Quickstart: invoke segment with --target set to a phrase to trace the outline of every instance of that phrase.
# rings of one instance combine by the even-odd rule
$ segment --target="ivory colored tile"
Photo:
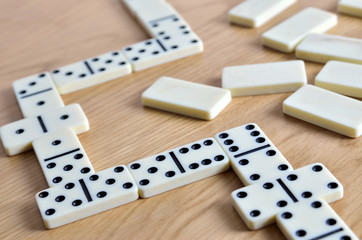
[[[288,61],[248,65],[227,67],[223,69],[222,80],[222,87],[228,89],[233,97],[254,95],[267,94],[295,91],[296,90],[307,83],[306,72],[304,62],[299,60],[292,61]]]
[[[343,13],[346,14],[359,17],[362,17],[362,0],[340,0],[338,6],[338,10]]]
[[[328,30],[337,24],[337,17],[335,14],[319,9],[310,7],[312,8],[307,8],[272,28],[266,32],[262,36],[262,40],[264,45],[277,50],[284,52],[293,52],[298,44],[310,33],[320,33],[324,32]]]

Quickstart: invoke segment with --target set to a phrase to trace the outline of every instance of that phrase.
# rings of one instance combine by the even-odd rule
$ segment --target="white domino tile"
[[[303,10],[286,20],[270,29],[266,32],[262,34],[262,40],[264,45],[277,50],[284,52],[293,52],[298,44],[310,33],[321,33],[326,31],[333,27],[337,24],[337,17],[335,14],[319,9],[310,7]]]
[[[336,61],[329,61],[315,78],[315,85],[322,88],[338,93],[349,96],[360,98],[362,98],[362,65],[344,62]]]
[[[359,137],[362,133],[362,102],[312,85],[305,85],[289,97],[283,102],[283,109],[284,113],[294,117],[316,125],[353,138]]]
[[[50,229],[61,226],[92,215],[120,206],[138,199],[138,191],[135,183],[126,166],[120,165],[93,174],[89,174],[59,185],[43,190],[35,195],[39,209],[46,227]]]
[[[360,17],[362,17],[362,0],[340,0],[338,4],[338,8],[339,12],[353,16]]]
[[[58,132],[50,133],[34,141],[32,145],[41,166],[49,187],[52,187],[74,179],[80,178],[84,175],[90,173],[94,173],[94,170],[74,130],[70,129],[64,129]]]
[[[269,1],[261,0],[247,0],[242,2],[233,8],[228,12],[229,21],[233,23],[248,27],[258,27],[262,25],[269,20],[277,15],[296,2],[296,0],[267,0]]]
[[[322,34],[310,34],[297,46],[295,54],[297,58],[305,59],[305,60],[317,62],[321,63],[325,63],[331,60],[335,60],[349,62],[353,63],[362,64],[362,39],[339,36],[334,35]]]
[[[48,72],[44,72],[14,81],[13,84],[13,89],[17,99],[19,105],[24,117],[35,116],[54,108],[65,106],[57,90],[49,73]]]
[[[222,88],[230,90],[232,97],[279,93],[284,92],[290,92],[296,90],[307,83],[306,71],[304,62],[299,60],[294,60],[292,61],[288,61],[258,64],[235,66],[224,68],[222,74]]]
[[[66,128],[71,128],[78,134],[89,130],[89,125],[88,120],[79,104],[72,104],[64,107],[60,107],[52,109],[41,115],[27,118],[5,125],[0,128],[0,136],[6,152],[9,156],[15,155],[26,151],[32,149],[32,142],[48,133],[59,131]]]
[[[229,160],[227,156],[218,144],[214,138],[208,138],[198,141],[149,157],[139,160],[129,164],[128,167],[139,189],[140,196],[143,198],[147,198],[188,184],[214,175],[220,173],[229,169]]]
[[[90,58],[83,61],[77,62],[54,70],[51,74],[60,93],[65,94],[73,92],[82,89],[111,80],[130,74],[131,74],[132,70],[131,66],[121,51],[112,51],[112,52]]]
[[[168,77],[161,77],[142,94],[142,99],[143,105],[163,110],[168,111],[206,120],[210,120],[214,118],[230,103],[231,99],[230,93],[228,90],[196,83],[176,79]]]

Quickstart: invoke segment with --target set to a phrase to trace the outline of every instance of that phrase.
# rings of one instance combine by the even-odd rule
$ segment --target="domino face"
[[[234,171],[243,183],[244,185],[248,185],[263,182],[284,172],[294,170],[291,165],[279,151],[257,124],[251,123],[216,134],[215,138],[228,155],[231,161],[231,165]]]
[[[90,173],[94,173],[94,170],[82,146],[73,129],[65,129],[58,132],[48,134],[34,141],[32,145],[41,166],[44,174],[50,188],[51,187],[56,186],[70,181],[70,180],[82,178],[83,175]]]
[[[147,198],[182,186],[208,177],[220,173],[229,169],[229,160],[227,156],[217,143],[215,139],[211,138],[208,138],[195,142],[149,157],[140,160],[127,165],[139,189],[140,196],[143,198]]]
[[[88,120],[79,104],[72,104],[64,107],[54,108],[39,116],[26,118],[3,126],[0,129],[0,134],[6,153],[10,156],[24,152],[28,150],[32,149],[32,142],[47,133],[55,132],[67,128],[71,128],[78,134],[89,130],[89,125]]]
[[[138,199],[138,194],[137,187],[129,172],[125,166],[119,166],[113,167],[100,172],[77,179],[45,190],[40,192],[35,195],[38,206],[46,227],[50,229],[96,214],[127,203],[134,201]]]
[[[274,222],[276,216],[279,212],[283,211],[286,206],[293,208],[296,203],[306,201],[306,199],[319,198],[323,199],[329,203],[343,197],[343,187],[339,181],[333,176],[325,166],[320,163],[315,163],[290,172],[286,172],[282,174],[276,179],[269,179],[268,181],[255,184],[237,190],[231,193],[233,205],[247,226],[252,229],[258,229],[268,225]]]
[[[294,117],[316,125],[336,132],[353,138],[359,137],[362,133],[362,102],[315,86],[309,85],[305,85],[289,97],[283,102],[283,109],[284,113]]]
[[[331,239],[354,240],[358,240],[358,238],[344,222],[325,201],[313,199],[307,201],[301,202],[285,209],[277,215],[276,220],[279,227],[285,236],[290,240],[307,239]]]
[[[329,61],[323,68],[320,73],[316,76],[315,81],[315,85],[322,88],[338,93],[354,97],[362,98],[362,65],[335,61]]]
[[[288,19],[272,28],[263,34],[262,37],[263,44],[271,48],[284,52],[293,52],[297,45],[310,33],[319,33],[324,32],[328,30],[337,24],[337,16],[329,12],[315,8],[306,8],[297,14]]]
[[[206,120],[210,120],[214,118],[230,103],[231,99],[230,92],[227,90],[210,86],[190,82],[167,77],[162,77],[158,80],[142,94],[142,99],[143,105],[163,110],[199,118]]]
[[[361,39],[345,37],[323,34],[310,34],[297,46],[296,51],[296,57],[310,61],[325,63],[331,60],[335,60],[354,63],[362,64],[362,41]]]
[[[359,17],[362,17],[362,1],[360,0],[340,0],[338,4],[338,10],[343,13],[346,14]]]
[[[271,0],[267,1],[259,0],[248,0],[244,1],[233,8],[228,13],[230,22],[242,25],[248,27],[258,27],[260,26],[296,2],[296,0]]]
[[[108,81],[117,78],[130,74],[132,71],[131,66],[121,51],[115,51],[108,53],[68,65],[55,70],[51,73],[57,87],[60,93],[63,94],[69,93],[88,87]]]
[[[269,63],[248,65],[228,67],[223,69],[222,80],[222,87],[228,89],[233,97],[275,93],[295,91],[296,90],[307,83],[306,72],[304,62],[296,60],[297,61],[289,61]]]
[[[49,73],[47,72],[34,75],[14,81],[13,84],[13,89],[24,117],[28,117],[35,116],[54,108],[59,107],[63,107],[64,104],[57,90]]]

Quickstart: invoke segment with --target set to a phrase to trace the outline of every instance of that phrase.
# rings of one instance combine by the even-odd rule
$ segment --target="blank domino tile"
[[[138,186],[140,195],[143,198],[147,198],[188,184],[208,177],[220,173],[229,169],[229,159],[222,149],[218,144],[214,138],[208,138],[195,142],[146,158],[140,160],[129,164],[128,167]]]
[[[37,139],[48,133],[59,131],[66,128],[71,128],[78,134],[89,130],[89,125],[88,120],[79,104],[72,104],[64,107],[60,107],[52,109],[41,115],[27,118],[5,125],[0,128],[0,134],[6,153],[10,156],[32,149],[32,142]]]
[[[283,102],[283,109],[284,113],[294,117],[316,125],[350,137],[357,138],[362,134],[362,102],[315,86],[309,85],[305,85],[289,97]]]
[[[45,72],[38,74],[34,75],[14,81],[13,84],[13,89],[24,117],[36,116],[51,109],[56,107],[60,107],[65,106],[57,90],[49,73]]]
[[[258,64],[228,67],[223,69],[222,80],[222,87],[226,89],[230,90],[232,97],[245,96],[264,94],[268,94],[294,91],[307,83],[306,72],[304,62],[299,60],[289,61],[269,63]]]
[[[228,14],[229,16],[229,21],[233,23],[239,24],[248,27],[258,27],[260,26],[272,18],[277,15],[296,2],[296,0],[267,0],[269,1],[261,0],[246,0],[236,6],[230,10]]]
[[[68,182],[52,187],[40,192],[35,195],[39,209],[46,227],[50,229],[73,222],[86,217],[120,206],[138,199],[138,192],[137,187],[128,170],[125,166],[121,165],[98,172],[92,175],[90,174]]]
[[[338,10],[343,13],[346,14],[359,17],[362,17],[362,1],[360,0],[340,0],[338,4]]]
[[[278,179],[269,179],[268,181],[257,183],[237,190],[231,193],[233,205],[247,226],[251,229],[259,229],[275,222],[275,218],[277,214],[283,211],[285,207],[293,208],[296,203],[305,201],[312,198],[318,198],[323,199],[329,203],[337,200],[343,198],[343,187],[339,181],[335,178],[323,164],[319,163],[315,163],[298,169],[293,171],[281,173]]]
[[[293,52],[296,46],[310,33],[320,32],[324,32],[328,30],[337,24],[337,16],[334,14],[320,9],[314,8],[306,8],[288,19],[272,28],[266,32],[262,34],[262,38],[263,44],[271,48],[284,52]]]
[[[325,63],[331,60],[335,60],[355,63],[362,64],[362,40],[360,39],[333,35],[321,34],[310,34],[297,46],[296,51],[296,57],[307,60],[321,63]]]
[[[57,87],[60,93],[63,94],[69,93],[101,83],[124,76],[129,74],[133,71],[130,64],[120,50],[111,52],[68,65],[55,70],[51,73]]]
[[[309,239],[323,239],[354,240],[358,240],[358,238],[344,222],[328,204],[325,200],[313,199],[298,203],[290,207],[285,208],[282,212],[278,214],[276,219],[278,226],[286,237],[288,240]]]
[[[264,181],[280,174],[283,172],[293,170],[293,168],[290,164],[260,128],[254,123],[244,125],[217,134],[215,137],[224,150],[228,155],[231,161],[231,165],[234,171],[242,181],[244,185],[248,185]]]
[[[214,118],[230,103],[231,99],[230,93],[228,90],[219,88],[186,81],[176,79],[168,77],[161,77],[142,94],[142,99],[143,105],[163,110],[181,114],[206,120],[210,120]]]
[[[323,68],[320,73],[316,76],[315,81],[315,85],[322,88],[345,95],[362,98],[362,65],[350,63],[335,61],[329,61]]]
[[[65,129],[58,132],[47,134],[33,142],[33,148],[36,154],[46,179],[48,183],[49,187],[55,186],[76,178],[81,178],[83,174],[94,173],[94,170],[75,132],[71,129]]]

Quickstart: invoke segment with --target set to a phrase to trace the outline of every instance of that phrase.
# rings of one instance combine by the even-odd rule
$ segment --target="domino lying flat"
[[[230,10],[228,14],[229,16],[229,21],[233,23],[239,24],[248,27],[258,27],[277,15],[296,2],[296,0],[271,0],[267,1],[261,0],[246,0],[236,6]]]
[[[138,194],[137,187],[128,170],[125,166],[119,166],[110,168],[92,175],[88,174],[88,176],[52,187],[40,192],[35,195],[38,206],[46,227],[50,229],[90,216],[133,201],[138,200]]]
[[[139,189],[140,196],[143,198],[147,198],[182,186],[208,177],[220,173],[229,169],[229,160],[227,156],[221,148],[213,138],[208,138],[195,142],[149,157],[140,160],[127,165]]]
[[[327,90],[310,85],[306,85],[298,90],[283,102],[283,109],[284,113],[302,120],[347,136],[355,138],[359,137],[362,133],[362,102],[357,100],[334,93]]]
[[[285,171],[291,171],[293,168],[260,128],[254,123],[243,125],[217,134],[215,137],[224,150],[228,155],[231,161],[231,165],[234,171],[242,181],[244,185],[248,185],[265,181],[266,180],[278,175]]]
[[[269,63],[258,64],[238,66],[228,67],[223,69],[222,78],[222,87],[230,90],[232,97],[266,94],[294,91],[307,83],[307,77],[304,62],[296,60],[297,61],[289,61]]]
[[[290,207],[286,207],[283,211],[277,215],[276,220],[279,227],[285,236],[290,240],[305,239],[329,239],[352,240],[358,240],[358,238],[351,230],[326,202],[322,200],[314,199],[298,203]]]
[[[333,35],[321,34],[310,34],[297,46],[296,51],[296,57],[307,60],[321,63],[325,63],[331,60],[335,60],[354,63],[362,64],[362,41],[361,39],[338,36]]]
[[[13,82],[13,88],[19,105],[24,117],[36,116],[53,108],[65,106],[57,90],[49,73],[45,72],[17,80]]]
[[[362,17],[362,1],[360,0],[340,0],[338,4],[338,10],[342,13],[354,16],[361,17]]]
[[[5,125],[0,128],[0,134],[6,153],[10,156],[30,150],[32,147],[32,142],[47,133],[55,132],[67,128],[71,128],[78,134],[89,130],[89,125],[88,120],[79,104],[74,104],[63,107],[60,107],[52,109],[41,115],[27,118]]]
[[[275,222],[276,215],[282,211],[287,206],[293,208],[297,202],[302,202],[312,197],[323,199],[329,203],[342,198],[343,194],[343,187],[340,183],[329,171],[322,163],[315,163],[293,171],[283,173],[276,179],[271,179],[236,190],[231,194],[233,205],[247,226],[251,229],[258,229]]]
[[[320,73],[316,76],[315,81],[315,85],[322,88],[335,92],[346,95],[355,97],[362,98],[362,65],[342,62],[336,61],[329,61],[323,68]]]
[[[161,77],[142,94],[142,99],[143,105],[163,110],[194,117],[206,120],[210,120],[214,118],[230,103],[231,99],[230,92],[227,90],[215,87],[200,84],[176,79],[168,77]]]
[[[133,71],[130,64],[123,55],[121,51],[114,51],[109,53],[108,53],[65,66],[53,71],[51,74],[60,93],[63,94],[69,93],[91,86],[98,84],[117,78],[130,74]]]
[[[329,12],[315,8],[306,8],[297,14],[288,19],[272,28],[263,34],[262,33],[262,38],[263,44],[271,48],[284,52],[293,52],[296,47],[309,33],[320,32],[324,32],[328,30],[337,24],[337,16]]]
[[[94,173],[94,170],[82,146],[73,129],[65,129],[58,132],[50,133],[38,139],[33,142],[33,147],[43,171],[44,174],[49,186],[50,187],[58,185],[76,178],[81,178],[83,174]]]

